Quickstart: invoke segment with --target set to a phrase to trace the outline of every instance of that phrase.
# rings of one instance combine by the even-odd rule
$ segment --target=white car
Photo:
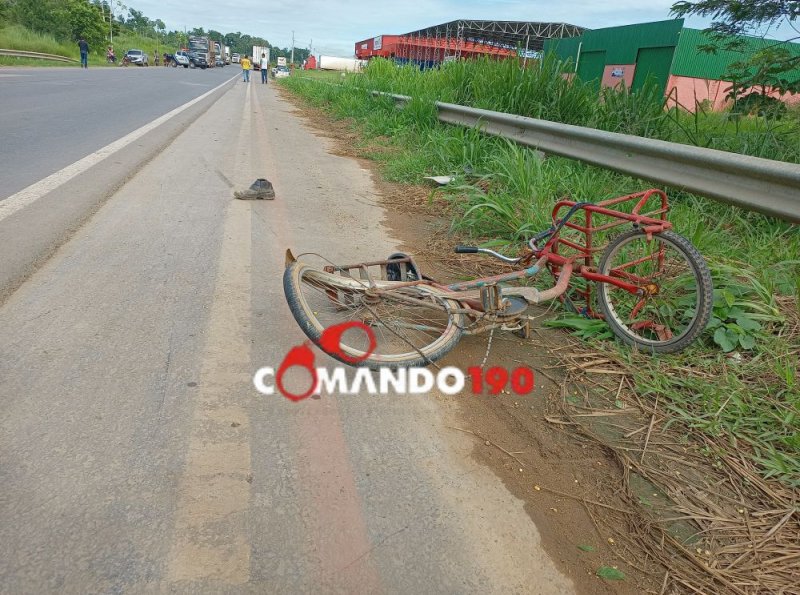
[[[125,57],[128,62],[141,66],[148,66],[148,55],[140,49],[131,49],[127,51]]]
[[[240,63],[240,56],[238,53],[234,53],[231,57],[231,62],[234,63]]]
[[[185,68],[189,68],[190,62],[188,57],[186,53],[182,51],[179,51],[174,54],[174,60],[173,65],[174,67],[181,66]]]
[[[278,66],[273,69],[273,78],[282,78],[291,76],[288,67],[284,66]]]

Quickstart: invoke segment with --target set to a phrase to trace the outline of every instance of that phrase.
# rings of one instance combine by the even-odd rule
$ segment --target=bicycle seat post
[[[494,283],[480,288],[481,301],[485,313],[496,312],[502,310],[502,296],[500,287]]]

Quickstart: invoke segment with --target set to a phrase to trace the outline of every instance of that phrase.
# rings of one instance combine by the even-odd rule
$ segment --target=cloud
[[[226,33],[239,32],[265,38],[272,44],[288,48],[294,30],[296,47],[307,47],[312,39],[315,54],[353,55],[355,42],[382,34],[398,34],[457,19],[515,20],[524,21],[565,22],[590,28],[597,28],[668,19],[673,0],[614,0],[607,2],[592,0],[572,0],[565,2],[534,0],[419,0],[415,2],[387,2],[379,0],[309,0],[300,3],[287,0],[238,0],[234,6],[222,6],[219,0],[193,0],[189,9],[185,3],[166,3],[161,0],[130,0],[132,6],[151,19],[161,18],[170,30],[201,27]],[[698,18],[686,21],[690,26],[703,27],[709,22]]]

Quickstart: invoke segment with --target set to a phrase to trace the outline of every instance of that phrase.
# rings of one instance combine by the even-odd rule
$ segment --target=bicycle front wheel
[[[462,335],[465,317],[458,311],[459,305],[456,301],[444,298],[425,285],[394,287],[399,284],[382,280],[371,291],[366,281],[326,272],[298,261],[291,264],[284,272],[284,290],[291,312],[305,334],[319,347],[323,331],[335,325],[354,321],[362,323],[371,329],[374,336],[373,350],[369,352],[371,341],[362,330],[355,329],[345,332],[339,339],[339,353],[326,352],[333,357],[347,364],[365,366],[375,369],[383,367],[394,368],[428,365],[444,356],[454,347]],[[353,360],[362,360],[354,364]]]
[[[711,315],[713,292],[710,272],[702,256],[686,238],[669,231],[649,236],[641,230],[633,230],[619,236],[608,245],[600,261],[598,272],[640,289],[638,294],[605,282],[599,283],[598,302],[608,324],[617,337],[626,343],[652,353],[670,353],[680,351],[694,341],[707,325]]]

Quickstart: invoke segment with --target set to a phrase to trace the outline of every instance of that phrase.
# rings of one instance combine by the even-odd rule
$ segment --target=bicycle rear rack
[[[405,256],[383,260],[366,262],[348,265],[337,266],[329,265],[324,267],[325,272],[337,273],[343,276],[359,279],[365,281],[370,285],[374,285],[374,280],[397,281],[413,284],[421,279],[418,265],[411,256]]]
[[[575,213],[583,212],[583,222],[577,222],[571,218],[564,222],[562,231],[548,241],[543,251],[575,259],[576,273],[596,271],[596,261],[608,244],[609,232],[629,222],[647,232],[656,233],[670,229],[671,225],[667,220],[669,205],[666,193],[658,189],[650,189],[645,191],[605,200],[597,203],[577,203],[576,201],[564,199],[556,203],[552,212],[553,225],[557,226],[564,216],[563,211],[578,207]],[[601,318],[601,315],[593,310],[593,282],[576,283],[569,293],[586,304],[582,309],[574,308],[588,317]],[[562,266],[549,261],[548,268],[556,279]],[[562,236],[565,229],[576,232],[567,237]],[[561,300],[572,302],[572,298],[566,294]]]

